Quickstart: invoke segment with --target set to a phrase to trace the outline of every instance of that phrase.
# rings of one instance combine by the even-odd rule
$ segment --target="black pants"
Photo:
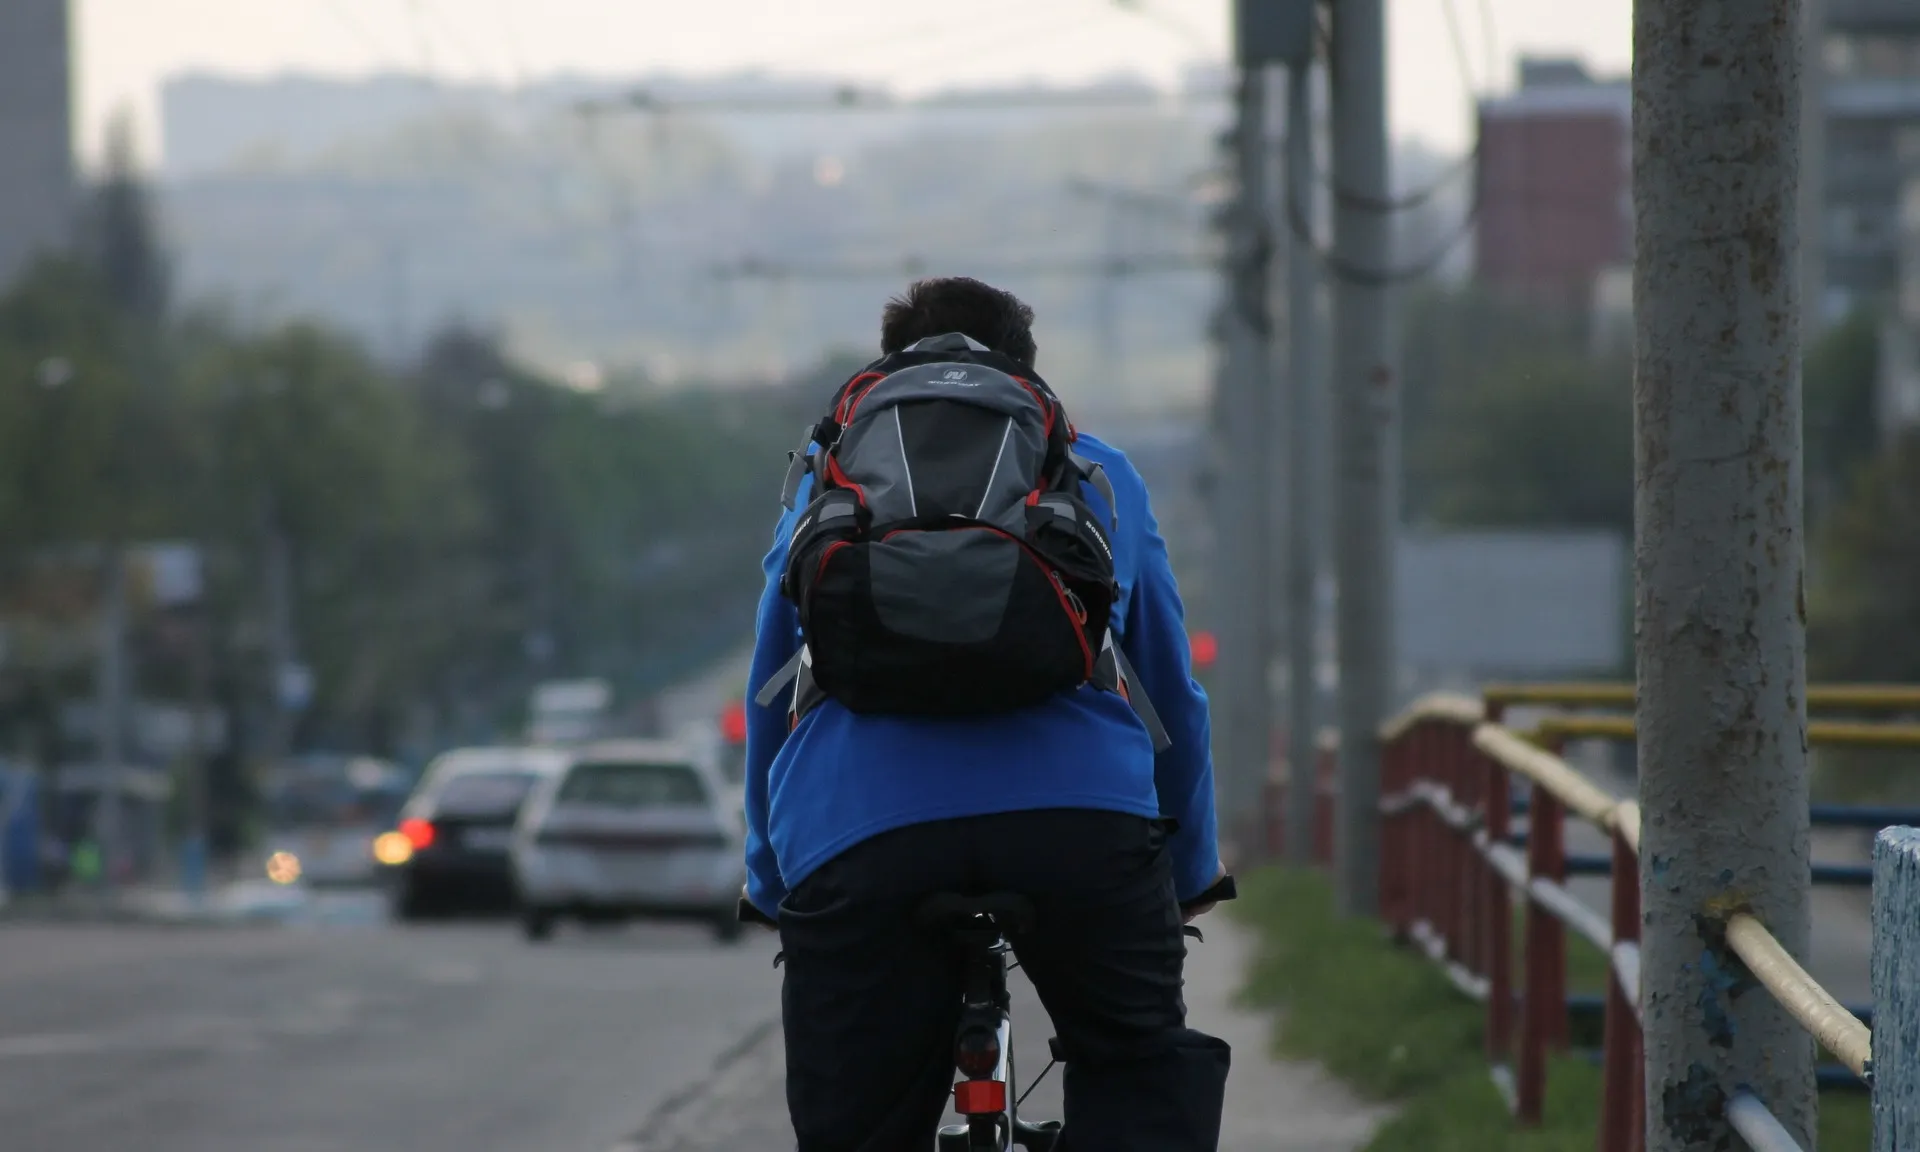
[[[1162,824],[1142,818],[1089,810],[1045,810],[930,823],[904,828],[861,843],[814,872],[781,905],[780,930],[786,960],[783,996],[789,1108],[801,1152],[929,1152],[951,1089],[961,978],[951,937],[915,926],[913,914],[925,896],[939,891],[1023,893],[1035,907],[1035,926],[1011,942],[1053,1022],[1065,1057],[1063,1152],[1212,1152],[1216,1150],[1230,1053],[1226,1042],[1186,1029],[1182,982],[1185,947]]]

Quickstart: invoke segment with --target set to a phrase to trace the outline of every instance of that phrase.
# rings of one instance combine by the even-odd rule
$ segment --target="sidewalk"
[[[179,888],[157,885],[137,885],[114,889],[71,890],[55,894],[29,893],[12,894],[0,904],[0,922],[131,923],[204,926],[255,923],[282,918],[301,901],[300,893],[259,884],[230,884],[213,887],[197,902]]]
[[[1234,1050],[1219,1152],[1359,1152],[1387,1111],[1359,1103],[1347,1089],[1314,1067],[1280,1062],[1271,1057],[1272,1017],[1248,1011],[1233,1002],[1252,952],[1248,932],[1220,914],[1202,920],[1206,941],[1189,945],[1187,996],[1191,1025],[1228,1041]],[[776,1019],[770,1019],[732,1050],[698,1089],[670,1102],[647,1123],[645,1131],[613,1152],[727,1152],[742,1148],[788,1148],[793,1138],[785,1117],[783,1040]],[[1015,996],[1016,1055],[1023,1089],[1046,1063],[1047,1021],[1031,991],[1021,980]],[[1057,1068],[1040,1082],[1022,1115],[1048,1119],[1060,1116],[1060,1077]]]
[[[1187,993],[1190,1023],[1199,1030],[1225,1039],[1234,1050],[1219,1152],[1355,1152],[1364,1147],[1374,1130],[1390,1115],[1390,1110],[1361,1103],[1346,1087],[1315,1066],[1277,1061],[1272,1055],[1272,1015],[1248,1010],[1233,1002],[1252,957],[1253,942],[1249,931],[1225,915],[1211,914],[1200,921],[1206,942],[1190,944],[1187,966]]]

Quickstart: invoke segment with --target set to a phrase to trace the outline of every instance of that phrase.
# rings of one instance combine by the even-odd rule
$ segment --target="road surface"
[[[504,923],[399,929],[377,924],[238,928],[0,925],[0,1146],[11,1152],[347,1152],[389,1148],[424,1152],[607,1152],[643,1129],[657,1111],[710,1080],[715,1067],[774,1024],[779,982],[768,939],[722,948],[696,928],[646,928],[617,933],[565,934],[548,946],[527,945]]]
[[[565,933],[548,945],[528,945],[505,922],[400,928],[386,924],[368,898],[325,899],[280,923],[243,927],[0,924],[0,1148],[8,1152],[554,1152],[743,1152],[788,1149],[773,938],[757,931],[739,946],[720,946],[695,927]],[[1189,961],[1188,998],[1196,1026],[1226,1037],[1236,1048],[1222,1152],[1352,1152],[1378,1120],[1320,1073],[1267,1060],[1269,1021],[1233,1008],[1247,943],[1223,917],[1213,917]],[[1016,1044],[1022,1087],[1045,1065],[1049,1026],[1029,987],[1017,977]],[[1061,1115],[1057,1069],[1031,1095],[1028,1114],[1041,1119]]]

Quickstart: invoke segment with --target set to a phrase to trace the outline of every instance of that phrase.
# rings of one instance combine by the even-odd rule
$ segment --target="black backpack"
[[[846,383],[791,461],[782,502],[791,509],[804,476],[815,477],[814,496],[796,524],[780,589],[798,608],[804,647],[755,697],[767,707],[792,683],[792,722],[829,696],[856,713],[972,717],[1018,709],[1089,683],[1126,695],[1162,749],[1167,738],[1109,629],[1118,591],[1107,524],[1082,497],[1080,484],[1090,482],[1114,508],[1112,487],[1100,468],[1073,453],[1075,433],[1053,391],[1031,371],[961,334],[932,337],[873,363]]]

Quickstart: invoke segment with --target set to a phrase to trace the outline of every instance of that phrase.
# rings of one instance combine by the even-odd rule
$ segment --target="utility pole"
[[[277,771],[282,767],[291,743],[291,722],[293,703],[289,698],[290,681],[295,667],[292,621],[292,602],[290,549],[278,504],[269,493],[263,507],[266,589],[268,686],[270,695],[268,728],[264,760],[268,771]]]
[[[1747,978],[1720,927],[1728,912],[1749,911],[1803,964],[1810,945],[1809,801],[1806,745],[1799,197],[1803,35],[1800,0],[1705,5],[1693,0],[1637,0],[1634,16],[1634,193],[1636,217],[1635,482],[1638,746],[1643,823],[1641,1008],[1645,1026],[1648,1152],[1695,1152],[1739,1144],[1722,1114],[1725,1099],[1743,1087],[1758,1095],[1801,1146],[1813,1147],[1816,1112],[1813,1042],[1772,996],[1742,993]]]
[[[1334,297],[1335,442],[1337,455],[1335,560],[1339,589],[1337,616],[1339,685],[1340,797],[1337,873],[1342,906],[1349,914],[1375,914],[1378,901],[1380,728],[1395,703],[1397,685],[1392,593],[1397,541],[1397,379],[1391,362],[1388,270],[1392,255],[1392,221],[1377,206],[1390,195],[1386,97],[1384,0],[1343,0],[1333,8],[1332,92],[1335,253],[1339,265]]]
[[[1118,261],[1123,257],[1121,205],[1109,197],[1103,212],[1103,247],[1105,256],[1116,264],[1098,277],[1095,298],[1094,338],[1096,343],[1093,359],[1096,379],[1100,381],[1099,387],[1108,395],[1125,395],[1120,375],[1124,361],[1120,353],[1120,276],[1117,271]]]
[[[1317,255],[1311,241],[1315,183],[1311,61],[1289,64],[1283,209],[1294,222],[1307,225],[1292,236],[1287,257],[1288,319],[1287,490],[1289,510],[1285,564],[1288,688],[1287,710],[1289,783],[1286,810],[1286,841],[1289,860],[1298,865],[1311,865],[1317,795],[1318,680],[1317,671],[1319,540],[1325,493],[1320,451],[1323,424],[1319,368]]]
[[[128,600],[128,555],[123,541],[117,533],[107,544],[103,560],[101,614],[95,676],[95,747],[101,779],[96,811],[92,822],[105,882],[111,885],[117,880],[121,845],[124,839],[121,785],[127,759],[126,735],[129,691],[126,656]]]
[[[1237,199],[1232,214],[1228,264],[1227,357],[1222,406],[1224,465],[1218,470],[1223,523],[1217,535],[1223,591],[1221,671],[1225,739],[1215,759],[1222,778],[1225,821],[1243,868],[1260,857],[1265,845],[1263,802],[1273,718],[1268,676],[1273,648],[1270,455],[1274,448],[1269,438],[1273,322],[1270,295],[1273,243],[1267,138],[1267,67],[1257,62],[1242,65],[1232,139],[1237,177]]]
[[[1270,678],[1275,650],[1274,490],[1281,471],[1275,459],[1274,320],[1271,302],[1276,225],[1268,81],[1272,66],[1311,60],[1315,9],[1313,0],[1237,0],[1234,9],[1235,55],[1240,74],[1232,142],[1238,179],[1228,264],[1230,304],[1225,324],[1228,352],[1218,405],[1224,461],[1217,473],[1221,522],[1216,534],[1216,563],[1221,589],[1223,738],[1214,758],[1223,782],[1225,818],[1243,866],[1263,858],[1267,839],[1266,787],[1275,713]]]

